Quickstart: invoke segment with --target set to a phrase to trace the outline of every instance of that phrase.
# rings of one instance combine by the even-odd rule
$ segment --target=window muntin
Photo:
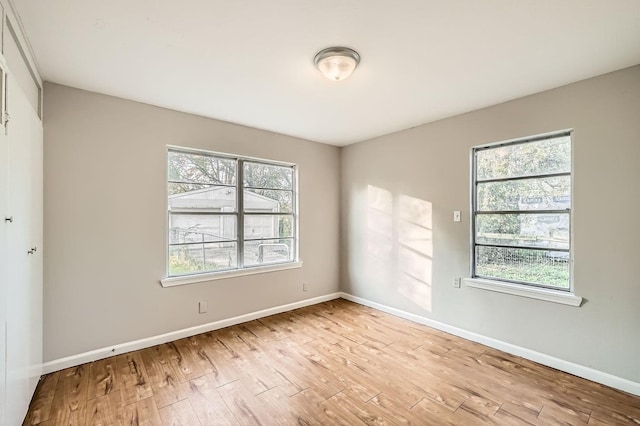
[[[281,263],[297,261],[297,216],[295,184],[296,166],[206,152],[171,148],[168,152],[168,277],[223,271]]]
[[[555,134],[481,147],[473,148],[473,185],[472,192],[473,216],[472,221],[473,235],[472,276],[567,291],[571,289],[570,269],[571,203],[571,138],[568,132]]]

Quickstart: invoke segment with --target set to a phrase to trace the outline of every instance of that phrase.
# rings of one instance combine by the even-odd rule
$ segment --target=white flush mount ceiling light
[[[314,59],[315,65],[322,73],[326,77],[331,80],[336,81],[344,80],[350,76],[360,62],[360,55],[352,49],[344,47],[329,47],[318,52]]]

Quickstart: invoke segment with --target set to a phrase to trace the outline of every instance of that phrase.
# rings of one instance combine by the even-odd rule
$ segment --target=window
[[[473,148],[472,229],[472,278],[483,278],[570,292],[571,288],[571,243],[571,137],[569,131],[492,145]]]
[[[170,148],[168,154],[168,276],[173,277],[222,271],[236,270],[297,261],[297,218],[296,169],[295,165],[260,160],[207,152]]]

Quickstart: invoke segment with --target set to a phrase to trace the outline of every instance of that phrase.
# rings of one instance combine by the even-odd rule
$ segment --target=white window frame
[[[493,291],[569,305],[580,306],[582,302],[582,298],[575,295],[574,291],[573,270],[573,150],[573,140],[572,129],[559,131],[472,147],[471,152],[471,217],[470,224],[471,228],[470,263],[470,277],[464,280],[466,286],[480,289]],[[555,138],[561,136],[569,136],[571,141],[571,170],[567,173],[550,173],[527,177],[527,178],[538,177],[571,176],[571,203],[569,209],[547,210],[535,210],[530,213],[556,213],[569,214],[569,234],[570,244],[568,250],[558,250],[569,253],[569,289],[564,289],[533,283],[490,277],[484,277],[476,275],[476,246],[494,246],[501,247],[500,245],[482,244],[476,243],[477,191],[478,186],[476,153],[483,150],[493,149],[504,146],[530,143]],[[515,178],[511,179],[497,179],[501,181],[508,181],[517,180],[522,178]],[[536,248],[515,246],[513,248],[535,249]]]
[[[298,194],[298,168],[296,164],[285,162],[217,152],[176,146],[167,146],[167,155],[166,159],[167,171],[166,181],[167,187],[167,202],[166,207],[167,211],[166,232],[166,275],[160,282],[163,287],[168,287],[240,276],[298,268],[302,266],[302,262],[299,258],[299,217]],[[170,275],[169,271],[170,225],[170,219],[171,211],[169,205],[169,157],[169,152],[178,152],[182,153],[208,156],[223,159],[236,161],[236,211],[232,213],[219,214],[220,216],[231,215],[236,217],[236,239],[237,267],[218,271],[195,272],[179,275]],[[269,212],[269,215],[293,216],[292,231],[292,236],[287,238],[292,239],[292,260],[281,262],[245,266],[244,261],[244,217],[257,214],[244,212],[244,190],[250,186],[245,187],[243,176],[245,162],[292,168],[292,213]]]

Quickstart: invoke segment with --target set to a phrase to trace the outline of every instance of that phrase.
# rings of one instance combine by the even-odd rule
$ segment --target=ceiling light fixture
[[[360,62],[360,55],[352,49],[344,47],[330,47],[320,51],[315,55],[314,62],[316,66],[322,73],[326,77],[331,80],[336,81],[344,80],[350,76]]]

